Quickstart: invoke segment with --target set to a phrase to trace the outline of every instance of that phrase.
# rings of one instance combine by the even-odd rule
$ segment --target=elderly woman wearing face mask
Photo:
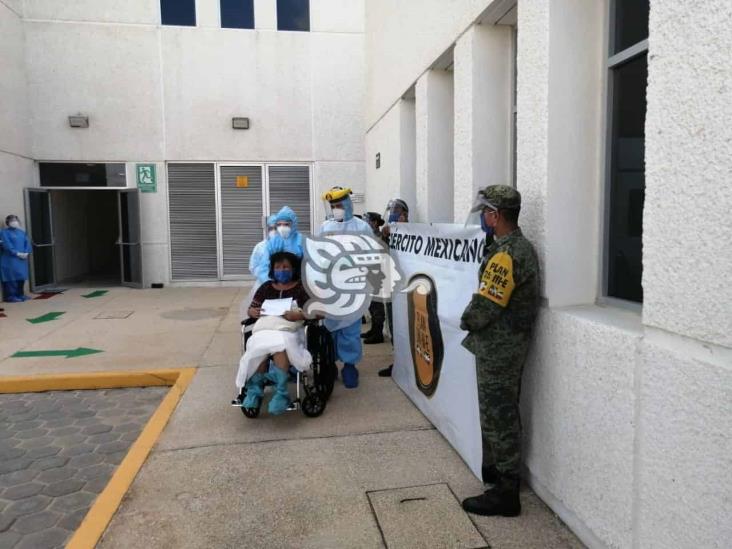
[[[2,252],[0,256],[0,278],[3,287],[4,301],[12,303],[25,301],[31,298],[24,295],[24,285],[28,277],[28,257],[32,250],[29,240],[25,232],[20,227],[19,217],[15,215],[8,215],[5,221],[6,228],[0,231],[0,242],[2,246]]]
[[[242,406],[251,410],[260,408],[264,392],[265,381],[270,380],[275,386],[275,393],[269,404],[268,410],[270,414],[277,415],[286,411],[290,404],[288,388],[288,372],[291,365],[302,372],[309,368],[312,360],[304,341],[304,332],[301,328],[306,317],[302,310],[309,298],[300,280],[300,259],[293,254],[286,252],[275,252],[271,258],[271,280],[262,284],[251,300],[248,313],[251,318],[258,319],[254,325],[253,334],[248,341],[246,350],[240,361],[236,382],[239,391],[246,384],[247,394]],[[267,300],[287,299],[292,298],[292,309],[287,311],[281,316],[262,316],[262,307]]]

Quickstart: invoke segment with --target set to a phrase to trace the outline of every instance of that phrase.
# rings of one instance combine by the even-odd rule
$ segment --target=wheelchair
[[[304,327],[307,348],[312,357],[312,363],[308,371],[303,372],[297,371],[295,375],[296,395],[287,411],[301,410],[306,417],[318,417],[324,412],[328,401],[332,393],[338,373],[333,339],[329,331],[318,320],[307,320]],[[253,419],[259,416],[260,408],[245,408],[243,404],[246,394],[246,384],[231,403],[232,407],[239,407],[246,418]],[[246,342],[251,336],[255,319],[250,318],[241,322],[242,346],[242,355],[246,348]]]

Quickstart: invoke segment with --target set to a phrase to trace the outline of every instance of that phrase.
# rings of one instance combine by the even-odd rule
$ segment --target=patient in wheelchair
[[[275,393],[268,406],[269,414],[276,415],[285,412],[290,405],[288,386],[290,365],[300,371],[308,370],[313,360],[307,349],[303,326],[306,318],[302,310],[309,297],[300,281],[300,259],[290,252],[279,252],[271,255],[270,279],[259,287],[250,303],[248,313],[250,318],[256,319],[251,335],[246,344],[246,349],[240,361],[236,383],[239,390],[246,384],[246,396],[241,406],[250,409],[260,409],[267,379],[274,383]],[[291,300],[291,306],[286,310],[280,310],[287,302],[273,300]]]

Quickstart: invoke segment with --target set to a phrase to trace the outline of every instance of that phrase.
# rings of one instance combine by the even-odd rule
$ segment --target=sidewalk
[[[421,539],[433,540],[429,546],[516,548],[562,548],[583,546],[529,489],[522,493],[523,513],[518,519],[469,517],[460,510],[458,500],[481,491],[481,485],[454,451],[390,379],[378,378],[376,371],[391,361],[389,345],[368,346],[358,390],[346,390],[339,381],[323,417],[310,419],[297,412],[249,420],[228,403],[234,395],[233,381],[239,354],[238,305],[248,291],[236,288],[192,288],[136,291],[117,287],[104,296],[85,300],[77,289],[51,299],[6,306],[8,317],[0,320],[0,375],[194,366],[200,369],[101,541],[102,547],[385,547],[425,546]],[[77,348],[94,348],[105,352],[77,358],[6,358],[17,351]],[[58,320],[32,325],[25,320],[53,311],[66,311]],[[101,314],[127,312],[132,312],[126,319],[94,319]],[[416,487],[405,491],[388,490]]]

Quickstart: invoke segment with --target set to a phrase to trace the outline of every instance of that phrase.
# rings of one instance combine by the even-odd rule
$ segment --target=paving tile
[[[31,497],[26,498],[16,501],[9,505],[5,512],[6,513],[18,517],[24,515],[38,512],[46,508],[51,501],[51,498],[43,495],[36,495]]]
[[[44,494],[53,497],[58,497],[77,492],[82,489],[85,483],[84,481],[74,478],[69,478],[46,486],[43,491]]]
[[[56,547],[63,546],[69,535],[68,531],[58,528],[52,528],[47,530],[24,536],[22,540],[16,545],[14,549],[34,549]]]
[[[30,534],[51,528],[57,524],[62,515],[59,513],[51,511],[44,511],[34,514],[25,516],[17,519],[13,525],[12,529],[22,534]]]
[[[15,546],[15,545],[22,537],[19,533],[11,531],[3,531],[0,535],[0,547],[5,548],[10,548]]]
[[[154,410],[167,392],[169,388],[119,389],[0,395],[0,542],[0,549],[7,547],[24,547],[41,548],[63,546],[81,522],[98,495],[104,488]]]
[[[44,488],[43,484],[36,482],[31,482],[23,484],[10,487],[4,490],[2,494],[2,498],[8,500],[20,500],[40,493]]]

